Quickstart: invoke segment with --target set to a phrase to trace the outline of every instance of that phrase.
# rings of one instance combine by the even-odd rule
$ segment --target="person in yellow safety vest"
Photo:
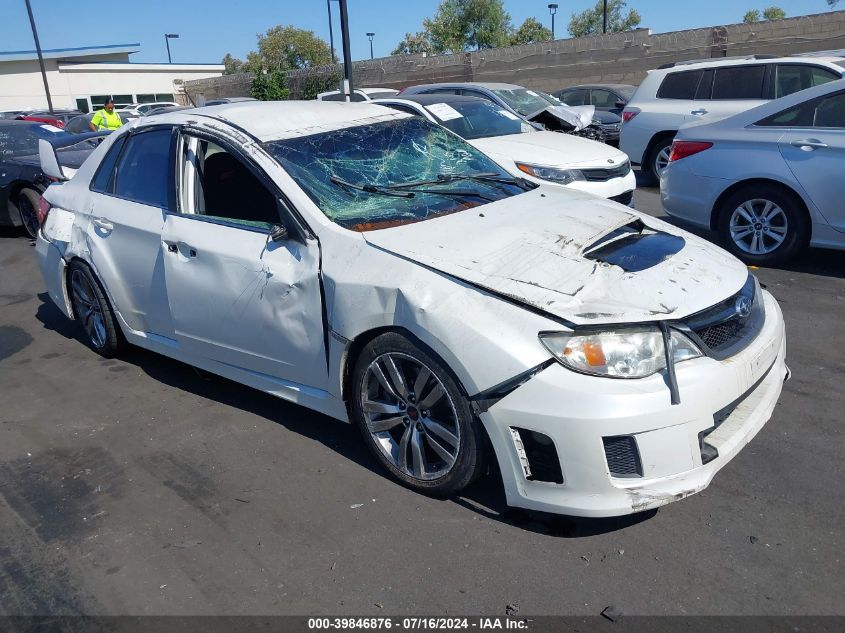
[[[123,122],[119,114],[114,111],[114,100],[110,96],[105,103],[103,108],[94,114],[89,124],[90,131],[112,131],[117,129],[122,126]]]

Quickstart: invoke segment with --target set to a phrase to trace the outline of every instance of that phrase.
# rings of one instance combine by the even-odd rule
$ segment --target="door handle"
[[[701,108],[691,111],[691,114],[696,115],[700,115],[707,114],[708,112],[709,111],[703,108]]]
[[[105,219],[103,218],[97,218],[93,220],[93,224],[97,227],[105,231],[113,231],[113,224]]]
[[[792,146],[802,149],[806,151],[811,151],[817,149],[827,148],[829,146],[827,144],[816,139],[805,139],[801,140],[796,140],[791,142]]]

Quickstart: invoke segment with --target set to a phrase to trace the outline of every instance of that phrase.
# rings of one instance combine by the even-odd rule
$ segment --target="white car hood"
[[[747,279],[748,269],[725,251],[665,223],[644,216],[608,201],[579,193],[541,187],[533,191],[462,212],[394,228],[363,233],[367,243],[498,294],[506,298],[576,324],[637,322],[682,318],[712,306],[739,291]],[[679,250],[637,271],[635,256],[614,264],[587,256],[598,239],[628,224],[645,226],[652,245],[671,240]]]
[[[627,155],[617,149],[603,143],[569,134],[549,131],[539,131],[469,140],[471,144],[486,154],[506,157],[517,162],[524,162],[536,165],[559,167],[586,166],[607,168],[619,164],[627,160]]]

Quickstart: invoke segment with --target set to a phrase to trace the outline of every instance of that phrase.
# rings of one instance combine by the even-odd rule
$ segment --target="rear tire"
[[[27,234],[32,239],[36,239],[39,227],[37,216],[40,195],[35,191],[28,188],[23,188],[18,194],[15,201],[19,212],[23,227]]]
[[[641,185],[654,187],[659,185],[660,172],[668,165],[668,160],[674,136],[664,137],[655,142],[651,148],[646,159],[641,167]]]
[[[80,260],[73,260],[68,268],[68,291],[76,319],[82,326],[84,335],[89,346],[102,356],[109,359],[115,356],[125,347],[125,340],[120,330],[113,310],[101,286],[89,266]]]
[[[730,195],[721,203],[718,212],[717,228],[723,242],[728,250],[747,264],[762,266],[771,266],[783,263],[799,254],[809,243],[809,224],[803,204],[797,195],[775,185],[756,184],[743,187]]]
[[[355,364],[351,384],[352,417],[379,463],[397,480],[415,491],[444,497],[457,493],[477,478],[485,469],[485,438],[480,423],[475,419],[469,401],[450,372],[438,357],[402,334],[389,332],[374,339],[364,347]]]

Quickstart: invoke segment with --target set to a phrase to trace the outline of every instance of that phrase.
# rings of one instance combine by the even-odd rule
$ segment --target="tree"
[[[763,10],[762,12],[756,9],[747,10],[743,18],[743,23],[753,23],[763,21],[768,21],[784,19],[787,16],[784,10],[775,6],[770,6]]]
[[[833,7],[837,5],[839,1],[840,0],[827,0],[827,4],[831,7]]]
[[[329,45],[311,31],[288,26],[278,25],[257,36],[257,52],[250,51],[245,62],[227,53],[222,62],[226,68],[224,74],[235,72],[246,72],[261,73],[267,71],[284,71],[332,63]]]
[[[222,64],[225,66],[224,74],[234,74],[239,72],[243,72],[243,68],[244,62],[241,60],[232,56],[231,54],[227,53],[222,60]]]
[[[579,14],[572,14],[568,28],[570,34],[574,37],[581,37],[590,35],[601,34],[603,29],[604,1],[598,0],[594,8],[586,10]],[[626,31],[636,28],[641,23],[641,17],[635,9],[631,9],[624,13],[627,4],[626,0],[607,0],[607,31],[612,33]]]
[[[424,53],[429,54],[434,52],[428,33],[425,31],[420,31],[414,34],[410,33],[406,33],[404,39],[400,41],[391,53],[391,55],[402,55],[419,54]]]
[[[542,25],[537,19],[529,16],[523,23],[513,34],[511,38],[511,45],[518,45],[552,40],[553,36],[551,30]]]
[[[786,18],[786,12],[779,7],[773,6],[766,8],[763,12],[763,16],[767,21],[780,20]]]
[[[504,9],[503,0],[442,0],[433,19],[424,20],[423,26],[431,41],[433,52],[448,52],[455,53],[473,49],[478,50],[508,45],[512,28],[510,15]]]
[[[253,98],[264,101],[273,100],[286,100],[289,96],[289,90],[287,86],[287,79],[285,71],[277,70],[269,72],[260,72],[255,75],[250,89],[250,93]]]

